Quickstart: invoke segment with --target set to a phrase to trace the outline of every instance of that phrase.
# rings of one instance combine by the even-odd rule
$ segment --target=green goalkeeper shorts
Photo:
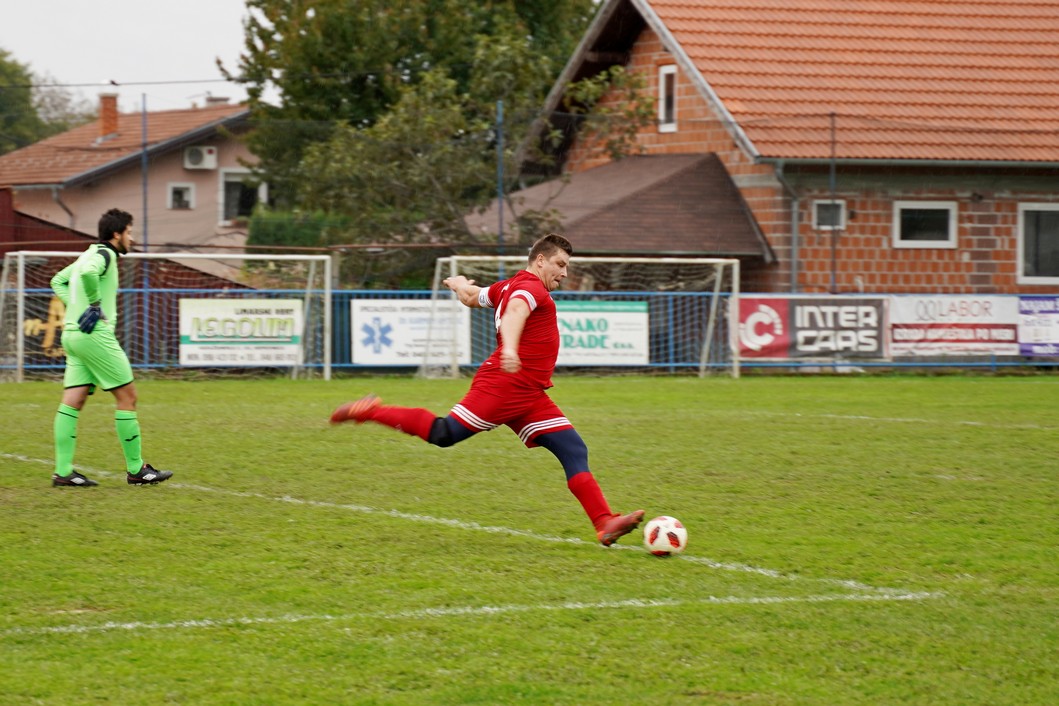
[[[64,388],[77,387],[91,385],[109,391],[132,382],[134,378],[128,358],[109,327],[98,326],[90,335],[77,330],[64,330],[60,339],[66,358],[66,365],[64,375]]]

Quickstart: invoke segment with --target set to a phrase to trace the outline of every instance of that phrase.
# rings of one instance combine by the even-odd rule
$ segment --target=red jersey
[[[552,387],[551,377],[554,371],[560,343],[555,302],[541,280],[534,274],[523,269],[510,279],[495,283],[488,288],[488,305],[495,307],[494,321],[497,329],[497,348],[479,369],[479,374],[494,371],[504,375],[510,375],[540,389]],[[500,333],[500,322],[510,301],[514,297],[520,298],[529,306],[530,314],[526,321],[519,344],[518,352],[522,366],[521,370],[513,375],[502,371],[500,364],[502,341]]]

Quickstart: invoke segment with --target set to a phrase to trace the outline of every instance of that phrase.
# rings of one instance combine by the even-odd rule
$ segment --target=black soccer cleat
[[[87,487],[98,486],[97,482],[90,479],[76,471],[72,471],[68,476],[61,476],[57,474],[53,474],[52,479],[52,483],[53,487]]]
[[[154,469],[150,464],[144,463],[139,472],[135,474],[127,473],[127,483],[134,485],[156,484],[164,481],[170,478],[173,474],[169,471],[162,471]]]

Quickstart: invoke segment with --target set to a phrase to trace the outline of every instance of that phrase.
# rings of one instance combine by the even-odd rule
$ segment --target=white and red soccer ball
[[[644,546],[652,554],[656,556],[669,556],[684,551],[687,543],[687,530],[679,520],[670,516],[658,516],[647,522],[644,526]]]

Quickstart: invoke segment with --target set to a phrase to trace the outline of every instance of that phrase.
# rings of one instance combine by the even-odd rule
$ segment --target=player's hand
[[[462,275],[458,275],[445,278],[441,283],[456,293],[462,287],[468,285],[474,285],[475,280],[471,280]]]
[[[99,320],[105,320],[106,318],[99,304],[93,304],[86,309],[78,319],[78,326],[81,331],[89,335],[94,329]]]
[[[521,368],[521,361],[517,351],[501,350],[501,367],[505,372],[512,373],[517,373]]]

